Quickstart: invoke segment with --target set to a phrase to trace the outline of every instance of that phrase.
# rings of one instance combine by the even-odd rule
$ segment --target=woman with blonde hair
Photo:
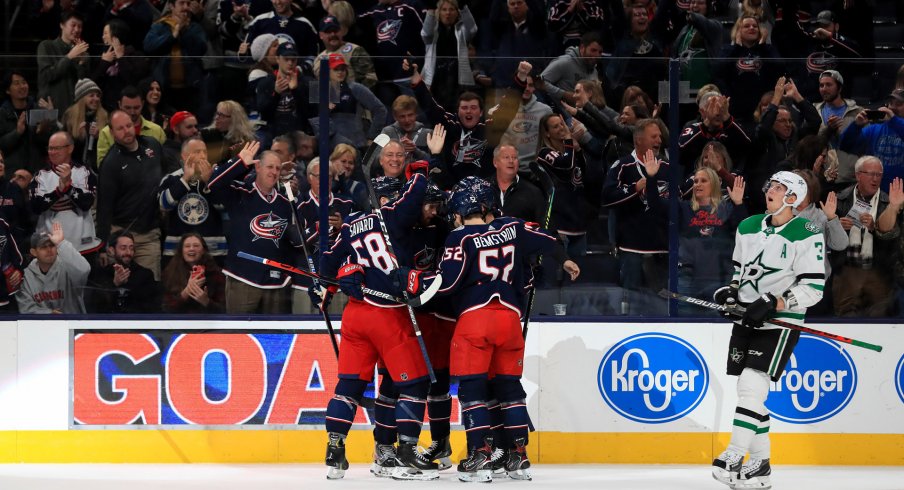
[[[65,112],[62,119],[64,129],[72,136],[75,146],[72,154],[89,168],[96,169],[97,145],[97,139],[101,128],[108,124],[108,114],[102,106],[102,92],[96,83],[89,79],[80,79],[75,86],[75,101]]]
[[[237,155],[244,143],[256,140],[253,128],[243,107],[238,102],[227,100],[217,104],[214,120],[211,125],[201,130],[201,137],[207,145],[208,159],[211,163],[222,163]]]
[[[329,158],[331,167],[336,176],[336,180],[334,184],[334,192],[352,198],[355,208],[361,210],[368,209],[368,199],[363,172],[357,164],[358,151],[352,145],[340,143],[335,146]]]
[[[679,292],[705,298],[711,297],[714,291],[729,281],[734,270],[731,261],[734,233],[738,224],[749,214],[743,202],[745,183],[742,177],[736,177],[727,198],[723,198],[721,179],[713,168],[704,166],[698,168],[693,177],[693,187],[689,200],[680,200],[679,205],[680,216],[679,255]],[[698,315],[700,310],[679,308],[679,314]]]

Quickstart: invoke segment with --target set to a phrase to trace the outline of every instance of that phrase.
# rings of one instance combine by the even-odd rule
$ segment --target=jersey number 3
[[[479,269],[481,273],[488,275],[494,280],[500,279],[505,282],[510,283],[509,275],[514,266],[515,245],[506,245],[499,248],[487,249],[480,249],[478,257]]]

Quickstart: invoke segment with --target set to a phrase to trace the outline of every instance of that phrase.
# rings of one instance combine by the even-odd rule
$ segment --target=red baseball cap
[[[345,59],[341,54],[337,53],[333,53],[329,55],[329,65],[331,70],[335,69],[341,66],[346,66],[347,68],[347,63]]]

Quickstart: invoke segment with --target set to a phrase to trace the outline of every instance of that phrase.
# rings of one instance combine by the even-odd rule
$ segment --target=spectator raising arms
[[[83,300],[83,290],[90,272],[90,265],[64,237],[63,227],[59,223],[53,223],[51,232],[41,231],[32,235],[30,254],[36,258],[26,268],[20,289],[15,293],[20,313],[29,314],[84,314],[86,311]]]
[[[178,246],[178,252],[163,271],[163,311],[171,313],[222,313],[225,309],[225,278],[220,268],[211,256],[206,243],[200,235],[192,232],[182,236]]]

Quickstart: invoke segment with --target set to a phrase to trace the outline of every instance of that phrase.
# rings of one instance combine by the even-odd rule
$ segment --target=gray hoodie
[[[545,82],[544,90],[557,102],[561,100],[565,92],[573,91],[577,82],[583,79],[598,80],[599,76],[595,64],[589,66],[580,56],[578,47],[573,46],[566,49],[565,53],[554,60],[542,71],[541,76]]]
[[[536,160],[539,141],[539,122],[545,116],[553,112],[549,106],[537,100],[536,96],[532,96],[530,100],[521,104],[514,118],[503,135],[502,142],[510,144],[516,148],[519,158],[519,172],[530,172],[529,163]]]
[[[86,310],[83,301],[83,288],[86,284],[90,270],[90,265],[68,241],[64,240],[58,246],[58,257],[45,275],[41,272],[37,260],[33,260],[25,270],[23,283],[15,296],[21,313],[49,314],[56,310],[65,314],[84,314]]]

